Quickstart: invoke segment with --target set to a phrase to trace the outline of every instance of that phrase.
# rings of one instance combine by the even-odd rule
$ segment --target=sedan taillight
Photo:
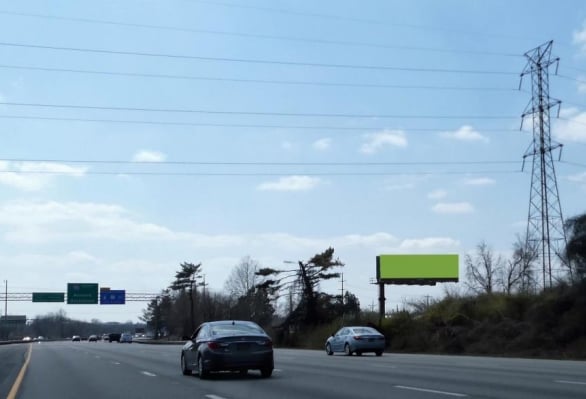
[[[356,340],[360,340],[363,338],[360,336],[353,336],[353,339]]]
[[[213,349],[211,350],[216,350],[220,349],[225,348],[229,345],[228,344],[215,342],[216,341],[211,341],[207,343],[208,348]]]

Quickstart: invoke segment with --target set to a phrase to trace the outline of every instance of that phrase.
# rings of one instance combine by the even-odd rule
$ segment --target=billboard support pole
[[[379,312],[379,328],[383,327],[382,326],[382,321],[385,315],[385,300],[386,302],[385,293],[385,284],[381,282],[379,282]]]

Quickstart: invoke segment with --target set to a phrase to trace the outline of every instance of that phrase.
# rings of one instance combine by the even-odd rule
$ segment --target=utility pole
[[[6,280],[4,280],[5,286],[5,319],[7,322],[7,306],[8,300],[7,291],[8,281]]]
[[[556,255],[555,264],[565,265],[562,254],[567,242],[552,152],[558,148],[560,158],[563,145],[552,141],[550,129],[550,109],[558,105],[558,114],[561,101],[549,97],[549,67],[556,64],[556,73],[560,58],[552,58],[551,53],[554,41],[550,41],[525,53],[528,62],[521,75],[520,88],[522,83],[522,78],[526,75],[531,75],[531,88],[532,98],[522,115],[521,129],[526,116],[532,115],[533,140],[523,157],[523,169],[527,158],[532,157],[532,169],[526,241],[527,251],[535,250],[541,261],[543,285],[543,289],[553,286],[553,278],[554,270],[552,257]],[[572,277],[572,269],[569,276]]]
[[[344,282],[345,282],[343,273],[341,273],[341,295],[342,313],[342,325],[344,325],[345,314],[345,310],[344,308],[345,304],[344,293]]]
[[[202,298],[203,312],[205,321],[207,321],[208,311],[207,307],[206,290],[206,286],[210,284],[207,284],[205,279],[206,275],[204,273],[203,275],[203,279],[201,283],[199,284],[202,288],[202,293],[203,297]]]

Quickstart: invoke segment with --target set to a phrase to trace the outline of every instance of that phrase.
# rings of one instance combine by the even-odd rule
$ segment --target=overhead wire
[[[124,175],[157,176],[198,176],[221,177],[243,177],[266,176],[279,177],[295,175],[312,176],[386,176],[419,175],[423,176],[434,175],[462,175],[485,174],[521,174],[525,172],[519,170],[493,170],[471,171],[432,171],[410,172],[405,171],[399,172],[307,172],[303,171],[295,172],[193,172],[160,172],[138,171],[70,171],[72,172],[63,171],[1,169],[0,174],[28,174],[51,175],[65,175],[79,177],[86,175],[113,175],[117,176]]]
[[[105,119],[97,118],[77,118],[53,117],[26,115],[12,115],[0,114],[0,119],[35,120],[92,123],[125,124],[175,126],[210,127],[247,128],[273,129],[294,130],[316,130],[339,131],[372,131],[395,130],[403,130],[411,132],[445,132],[451,130],[446,128],[395,127],[383,126],[374,127],[370,126],[349,126],[297,125],[267,124],[241,124],[219,123],[170,121],[150,120]],[[504,129],[482,128],[482,132],[519,132],[519,129]]]
[[[0,42],[0,46],[8,47],[21,48],[41,49],[45,50],[87,53],[149,57],[159,57],[175,59],[185,59],[203,61],[275,65],[299,67],[310,67],[344,69],[371,70],[381,70],[411,72],[462,74],[501,75],[518,75],[518,73],[505,71],[461,69],[392,66],[376,65],[344,64],[309,62],[305,62],[246,58],[224,57],[201,56],[182,54],[158,53],[152,52],[130,51],[100,49],[90,48],[59,46],[53,46],[25,43],[7,42]]]
[[[414,29],[425,30],[449,32],[456,34],[461,34],[498,37],[510,39],[525,40],[536,40],[533,38],[522,37],[493,32],[483,32],[457,29],[441,27],[403,23],[399,23],[387,20],[377,19],[368,19],[330,14],[300,11],[288,9],[253,5],[249,4],[239,4],[222,1],[196,0],[192,0],[192,2],[227,7],[262,11],[290,15],[294,15],[308,17],[312,17],[350,22],[354,22],[366,24],[401,27]]]
[[[232,110],[192,109],[170,108],[129,107],[115,106],[88,105],[68,104],[28,103],[22,102],[0,101],[0,105],[10,106],[40,108],[61,109],[112,111],[123,111],[165,113],[198,114],[237,115],[264,116],[299,117],[347,118],[354,118],[358,119],[362,118],[399,119],[470,119],[489,120],[518,119],[518,116],[500,115],[440,115],[375,114],[341,113],[324,113],[290,112],[252,111]]]
[[[388,84],[370,83],[323,82],[313,81],[302,81],[234,78],[184,75],[129,72],[90,70],[85,69],[63,68],[0,64],[0,68],[8,69],[37,71],[46,72],[57,72],[87,74],[98,75],[131,77],[187,80],[208,81],[217,81],[235,83],[276,84],[289,85],[303,85],[333,87],[371,88],[384,89],[390,88],[397,89],[445,90],[462,91],[488,91],[517,92],[517,88],[493,87],[485,87],[445,86],[423,85]]]
[[[199,34],[219,35],[236,37],[271,40],[285,41],[331,45],[378,48],[403,50],[433,52],[480,55],[521,58],[520,54],[496,52],[465,49],[456,49],[429,47],[406,45],[398,45],[355,41],[335,40],[274,35],[242,32],[190,28],[165,25],[148,24],[80,17],[68,17],[56,15],[0,10],[0,15],[16,16],[82,23],[97,24],[135,28],[183,32]]]
[[[409,162],[293,162],[275,161],[271,162],[265,161],[184,161],[151,161],[129,160],[103,160],[59,159],[43,159],[21,158],[0,158],[0,161],[8,162],[27,163],[70,163],[93,164],[132,164],[155,165],[174,165],[223,166],[370,166],[415,166],[413,165],[426,166],[455,165],[486,165],[509,164],[519,164],[521,160],[511,161],[431,161]]]

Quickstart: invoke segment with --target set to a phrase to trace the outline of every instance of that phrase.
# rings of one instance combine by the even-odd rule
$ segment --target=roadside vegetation
[[[555,273],[552,285],[547,284],[538,252],[526,239],[518,237],[509,256],[497,254],[484,242],[479,243],[475,251],[464,255],[465,276],[462,283],[446,286],[443,299],[406,303],[403,310],[392,312],[381,318],[378,313],[361,309],[358,298],[349,291],[334,296],[320,290],[321,282],[339,278],[344,265],[334,254],[334,248],[328,248],[305,261],[289,262],[281,269],[265,267],[250,257],[243,258],[228,275],[223,292],[209,291],[199,264],[185,262],[180,264],[170,285],[148,304],[141,318],[149,335],[155,339],[186,340],[201,322],[222,319],[242,319],[255,321],[266,329],[273,338],[276,346],[322,349],[326,338],[344,325],[369,325],[379,329],[387,338],[388,350],[397,352],[542,357],[586,359],[586,213],[567,220],[568,243],[560,255],[562,270]],[[96,328],[66,318],[64,314],[38,316],[29,328],[34,328],[41,335],[51,332],[56,335]]]

